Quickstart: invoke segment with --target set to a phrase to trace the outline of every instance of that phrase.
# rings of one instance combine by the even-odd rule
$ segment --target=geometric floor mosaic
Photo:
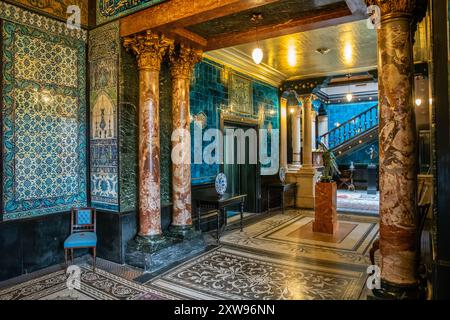
[[[338,214],[341,232],[334,236],[329,236],[312,232],[312,223],[314,219],[314,213],[309,211],[288,210],[285,214],[278,214],[267,218],[257,223],[245,227],[243,232],[236,230],[221,237],[220,243],[225,246],[276,255],[285,258],[293,258],[304,261],[352,265],[358,265],[366,268],[370,263],[368,252],[379,231],[378,218],[374,217]]]
[[[358,299],[363,289],[366,277],[364,271],[346,270],[337,270],[333,268],[306,264],[294,261],[267,257],[257,254],[224,247],[208,252],[169,271],[148,283],[150,287],[170,293],[180,295],[190,299],[273,300],[335,300]]]
[[[246,224],[242,233],[239,229],[224,232],[220,240],[220,245],[161,273],[155,277],[143,274],[143,270],[99,259],[95,274],[87,258],[79,260],[77,264],[81,269],[81,289],[68,290],[65,270],[50,269],[48,274],[40,273],[33,277],[27,276],[22,283],[12,282],[8,288],[0,290],[0,300],[30,299],[35,300],[51,299],[58,300],[146,300],[177,299],[284,300],[342,300],[363,298],[367,276],[366,271],[369,264],[368,251],[372,242],[378,234],[378,218],[366,216],[348,215],[338,215],[340,223],[340,232],[333,236],[313,233],[311,227],[314,213],[307,211],[287,210],[284,214],[278,213]]]
[[[115,275],[96,267],[96,273],[92,272],[92,266],[85,264],[80,265],[81,271],[81,285],[80,289],[68,289],[67,282],[68,277],[63,269],[25,282],[0,291],[0,300],[169,300],[178,299],[179,297],[161,292]]]

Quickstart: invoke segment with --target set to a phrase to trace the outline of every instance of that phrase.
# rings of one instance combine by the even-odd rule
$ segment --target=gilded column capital
[[[408,16],[414,17],[414,21],[417,23],[423,18],[426,12],[427,4],[427,0],[365,0],[368,6],[374,5],[380,7],[381,19],[389,19],[389,17]]]
[[[170,66],[172,77],[177,78],[178,77],[186,78],[190,78],[191,73],[194,67],[197,62],[201,61],[203,52],[200,50],[189,47],[183,44],[181,44],[175,48],[172,48],[169,54]]]
[[[302,95],[298,96],[298,97],[302,104],[302,106],[309,105],[311,105],[313,100],[317,99],[315,98],[317,97],[313,94],[304,94],[306,95]]]
[[[174,47],[174,41],[161,34],[159,34],[147,29],[147,31],[124,38],[123,44],[127,50],[132,51],[136,55],[139,69],[149,69],[160,70],[160,65],[163,58],[166,53]]]

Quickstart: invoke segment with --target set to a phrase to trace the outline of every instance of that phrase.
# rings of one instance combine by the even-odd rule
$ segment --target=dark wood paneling
[[[434,269],[434,280],[433,287],[435,299],[450,299],[450,293],[449,281],[450,277],[450,234],[448,231],[450,227],[450,121],[448,84],[448,1],[440,1],[434,0],[432,4],[433,17],[432,21],[433,37],[433,72],[434,98],[436,117],[436,137],[435,141],[436,159],[436,171],[437,187],[436,198],[437,220],[437,256]]]

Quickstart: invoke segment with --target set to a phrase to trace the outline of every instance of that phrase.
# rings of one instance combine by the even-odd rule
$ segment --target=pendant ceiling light
[[[257,46],[257,47],[253,49],[252,56],[254,63],[259,64],[262,62],[263,57],[263,53],[262,49]]]
[[[351,92],[350,88],[350,84],[348,84],[348,93],[346,95],[346,99],[349,103],[350,102],[353,100],[353,94]],[[346,77],[348,77],[348,81],[350,81],[351,74],[350,76],[350,74]]]
[[[262,49],[259,47],[258,42],[256,39],[256,47],[253,49],[252,54],[252,58],[255,64],[260,64],[262,61],[264,55]],[[257,40],[257,29],[256,24],[263,19],[262,14],[253,14],[251,20],[251,22],[255,24],[255,37]]]

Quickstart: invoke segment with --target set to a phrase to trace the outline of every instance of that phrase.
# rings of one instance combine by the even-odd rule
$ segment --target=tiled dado
[[[313,212],[291,210],[283,214],[275,215],[245,228],[243,232],[235,231],[225,235],[221,239],[222,244],[255,251],[259,251],[282,256],[286,258],[295,258],[307,261],[318,261],[354,265],[368,266],[370,262],[367,254],[371,244],[377,235],[379,230],[377,218],[369,217],[345,215],[338,215],[339,221],[342,226],[341,230],[334,235],[328,235],[312,232]]]

